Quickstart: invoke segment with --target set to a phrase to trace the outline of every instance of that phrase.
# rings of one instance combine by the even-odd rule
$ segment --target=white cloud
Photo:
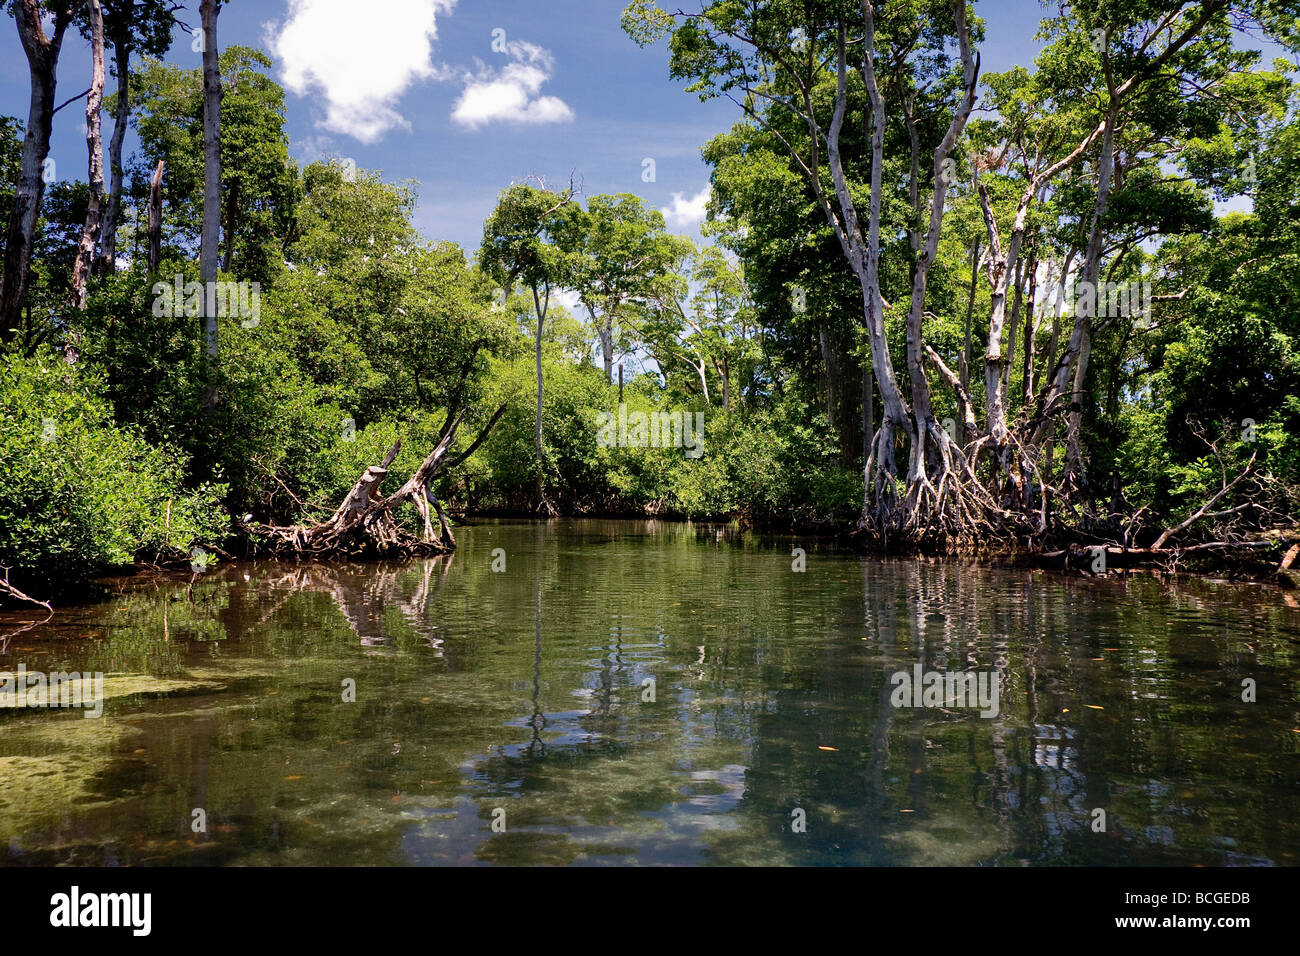
[[[688,199],[680,192],[674,192],[671,204],[661,210],[669,227],[680,230],[696,227],[704,221],[706,214],[706,208],[710,195],[710,186],[706,185],[694,196]]]
[[[445,78],[445,70],[432,64],[432,45],[437,36],[436,18],[439,13],[450,13],[457,0],[388,0],[361,6],[354,0],[290,0],[287,21],[266,23],[266,44],[281,61],[281,78],[288,89],[301,96],[317,88],[325,99],[325,117],[318,125],[332,132],[350,135],[363,142],[374,142],[391,129],[410,125],[393,106],[403,93],[416,81]]]
[[[573,110],[562,99],[552,96],[539,96],[541,88],[551,77],[553,60],[549,52],[533,44],[516,41],[505,45],[509,62],[498,71],[481,63],[478,74],[467,74],[464,79],[465,86],[450,115],[455,122],[472,130],[493,122],[536,124],[571,122],[574,118]]]

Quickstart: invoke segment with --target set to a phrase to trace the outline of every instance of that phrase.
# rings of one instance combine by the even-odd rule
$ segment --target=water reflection
[[[1299,846],[1297,612],[1268,591],[1200,583],[1168,589],[1149,579],[1096,582],[938,562],[871,561],[807,540],[807,571],[791,571],[791,541],[716,527],[655,522],[570,521],[529,524],[489,523],[462,529],[456,555],[404,564],[234,565],[193,579],[115,581],[116,598],[39,620],[0,621],[0,668],[106,670],[110,695],[103,721],[52,711],[0,711],[0,862],[22,863],[415,863],[1294,864]],[[925,670],[995,671],[1001,681],[1001,709],[991,720],[959,708],[894,708],[890,675],[918,664]],[[1262,688],[1257,704],[1240,702],[1243,677]],[[194,807],[206,809],[208,832],[191,830]],[[508,571],[493,572],[493,549],[506,549]],[[1106,809],[1107,831],[1093,831],[1094,809]]]

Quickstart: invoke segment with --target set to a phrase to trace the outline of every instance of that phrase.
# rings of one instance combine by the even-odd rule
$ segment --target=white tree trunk
[[[85,110],[87,133],[89,194],[86,218],[82,230],[72,274],[71,304],[78,310],[85,310],[87,302],[87,288],[101,225],[101,214],[104,201],[104,173],[101,125],[102,102],[105,79],[103,18],[100,0],[88,0],[88,15],[91,28],[92,66],[92,79]]]
[[[125,134],[129,119],[129,72],[130,52],[123,38],[119,37],[115,43],[115,52],[117,83],[114,126],[108,149],[110,182],[106,210],[102,227],[100,245],[101,250],[100,265],[101,270],[110,274],[116,269],[116,239],[121,207],[121,197],[123,186],[122,152]]]
[[[44,191],[45,161],[49,154],[52,119],[55,106],[56,72],[60,48],[76,4],[69,2],[56,9],[53,32],[47,36],[42,21],[45,11],[37,0],[20,0],[14,4],[14,18],[29,66],[30,82],[29,112],[20,162],[20,171],[5,243],[3,274],[0,278],[0,345],[9,344],[21,324],[30,273],[32,244]]]
[[[221,214],[220,116],[222,95],[217,43],[218,0],[201,0],[200,8],[203,34],[204,197],[201,241],[200,272],[205,291],[205,307],[203,311],[203,331],[206,353],[213,362],[218,358],[218,327],[213,289],[218,275],[218,250]]]

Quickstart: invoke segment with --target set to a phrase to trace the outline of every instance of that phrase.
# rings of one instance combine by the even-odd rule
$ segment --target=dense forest
[[[167,0],[12,0],[7,6],[31,71],[29,116],[0,119],[0,560],[9,596],[35,595],[114,566],[192,564],[248,553],[408,553],[454,547],[453,515],[660,515],[853,535],[866,546],[939,551],[1100,549],[1172,560],[1239,553],[1289,568],[1300,542],[1300,120],[1295,55],[1300,52],[1300,5],[1292,0],[1088,0],[1046,9],[1033,62],[999,74],[980,70],[985,27],[974,6],[940,0],[713,2],[691,12],[637,0],[622,13],[628,41],[662,51],[666,75],[695,95],[734,102],[736,125],[700,147],[712,173],[705,243],[670,233],[662,213],[636,194],[583,195],[580,179],[505,183],[476,250],[420,234],[412,223],[419,184],[393,181],[341,159],[300,166],[290,156],[283,93],[262,50],[220,45],[218,0],[188,11]],[[49,169],[51,127],[86,121],[86,173]],[[93,86],[71,100],[55,83],[63,61],[89,53]],[[201,69],[167,61],[179,25],[202,40]],[[128,127],[140,148],[123,155]]]

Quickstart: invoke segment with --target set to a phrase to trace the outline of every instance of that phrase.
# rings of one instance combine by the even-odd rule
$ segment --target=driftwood
[[[0,597],[7,597],[19,601],[33,604],[43,608],[51,613],[54,613],[49,603],[30,597],[11,584],[8,579],[9,568],[3,568],[4,576],[0,583]]]
[[[463,409],[450,413],[434,448],[406,482],[392,494],[380,495],[380,488],[402,445],[398,439],[379,464],[368,466],[330,517],[320,523],[289,526],[256,525],[252,530],[271,539],[273,549],[312,556],[351,555],[399,556],[441,554],[455,550],[455,541],[447,514],[429,486],[442,470],[460,463],[476,450],[507,408],[504,404],[500,406],[467,449],[451,458],[447,457],[463,416]],[[396,514],[400,504],[412,504],[424,524],[418,536],[403,529]],[[432,515],[437,514],[438,528],[434,526]]]
[[[1257,456],[1253,453],[1250,460],[1243,471],[1230,482],[1225,480],[1222,488],[1182,522],[1165,530],[1156,540],[1152,546],[1152,550],[1160,550],[1171,537],[1186,529],[1199,519],[1209,516],[1221,516],[1250,506],[1242,505],[1237,508],[1211,514],[1210,509],[1234,487],[1251,472]]]
[[[1293,528],[1264,532],[1263,537],[1246,540],[1217,540],[1177,546],[1153,547],[1133,547],[1100,540],[1092,544],[1075,541],[1058,550],[1036,552],[1027,556],[1029,562],[1039,567],[1078,572],[1091,576],[1149,571],[1173,575],[1184,561],[1195,561],[1236,571],[1254,579],[1268,579],[1272,559],[1267,557],[1267,552],[1285,549],[1292,562],[1300,552],[1300,540]],[[1289,570],[1289,563],[1285,557],[1273,576],[1281,586],[1292,588],[1300,587],[1300,574]]]

